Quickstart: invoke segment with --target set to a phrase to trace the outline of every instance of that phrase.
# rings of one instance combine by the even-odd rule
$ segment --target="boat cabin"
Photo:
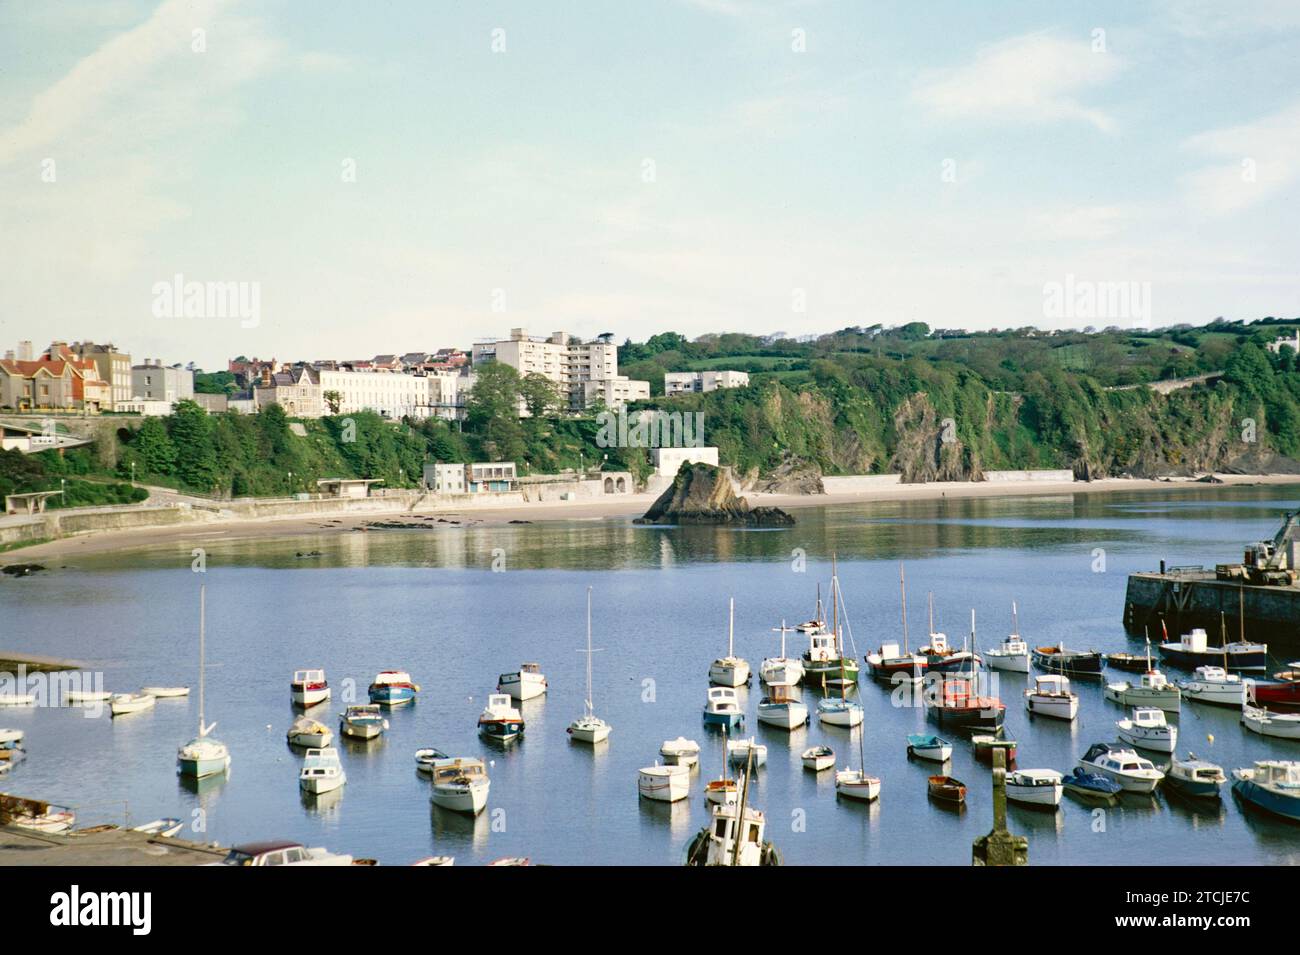
[[[487,778],[486,768],[482,760],[471,758],[451,758],[434,760],[432,780],[435,785],[456,782],[467,783],[473,781]]]
[[[1052,674],[1036,676],[1034,694],[1040,696],[1063,697],[1069,697],[1073,695],[1070,686],[1070,681],[1066,676]]]
[[[345,713],[345,719],[349,720],[364,719],[382,719],[381,707],[377,704],[354,704],[348,706]]]
[[[225,865],[242,866],[269,866],[301,863],[308,861],[311,857],[308,851],[301,844],[284,842],[247,843],[234,846],[223,861]]]
[[[805,655],[808,660],[815,662],[833,661],[839,658],[836,641],[834,635],[824,630],[810,632],[810,646]]]
[[[309,669],[307,670],[298,670],[294,672],[292,683],[296,686],[300,686],[308,689],[321,689],[326,685],[325,672],[321,669]]]
[[[1135,727],[1152,728],[1163,728],[1168,724],[1162,709],[1150,707],[1140,707],[1133,710],[1131,721]]]
[[[1300,790],[1300,762],[1277,760],[1256,761],[1253,776],[1255,782],[1262,785],[1270,785],[1283,788]]]
[[[734,712],[739,710],[737,694],[734,689],[727,687],[713,687],[708,690],[708,708],[714,712]]]
[[[707,865],[731,865],[735,847],[735,833],[737,826],[738,807],[735,803],[713,809],[713,822],[707,861]],[[739,865],[758,865],[762,853],[765,818],[762,812],[746,807],[744,815]]]
[[[946,655],[952,652],[947,641],[946,634],[939,632],[931,632],[929,635],[929,643],[927,647],[923,648],[922,652],[934,656],[941,656]]]
[[[1207,632],[1203,629],[1197,628],[1182,636],[1182,650],[1194,653],[1202,653],[1206,652],[1208,644],[1208,639]]]

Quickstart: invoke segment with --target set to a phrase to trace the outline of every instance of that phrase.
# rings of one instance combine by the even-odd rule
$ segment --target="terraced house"
[[[38,358],[30,358],[30,344],[24,343],[27,357],[8,352],[0,362],[0,408],[26,412],[42,410],[95,413],[112,408],[111,384],[101,378],[95,360],[79,358],[64,342],[55,342]]]

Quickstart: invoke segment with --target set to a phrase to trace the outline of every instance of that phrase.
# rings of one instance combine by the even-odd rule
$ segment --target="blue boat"
[[[369,698],[371,703],[389,706],[395,706],[413,702],[420,687],[412,682],[409,673],[402,671],[381,671],[369,687]]]
[[[724,727],[728,730],[733,730],[742,724],[744,715],[739,705],[736,689],[729,687],[711,687],[708,691],[708,696],[703,712],[704,725]]]
[[[908,754],[917,758],[943,763],[950,759],[952,754],[952,744],[938,736],[926,734],[908,734]]]
[[[1233,792],[1244,801],[1265,811],[1290,820],[1300,822],[1300,762],[1276,760],[1256,761],[1253,768],[1233,770]]]
[[[1076,767],[1073,772],[1063,777],[1062,783],[1065,790],[1083,798],[1108,802],[1116,801],[1123,787],[1101,774],[1088,772],[1081,767]]]
[[[1165,784],[1167,788],[1184,796],[1205,799],[1220,799],[1220,787],[1227,779],[1221,766],[1196,758],[1193,753],[1188,753],[1187,759],[1183,761],[1174,756],[1170,769],[1165,778]]]

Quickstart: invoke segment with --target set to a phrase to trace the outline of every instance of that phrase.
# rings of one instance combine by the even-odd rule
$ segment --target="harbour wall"
[[[1271,654],[1290,660],[1300,653],[1300,586],[1240,586],[1234,582],[1217,580],[1212,572],[1171,572],[1138,573],[1129,575],[1124,608],[1124,623],[1127,630],[1136,635],[1149,634],[1153,642],[1163,639],[1162,619],[1172,641],[1177,641],[1181,635],[1197,627],[1206,630],[1212,645],[1219,645],[1221,628],[1230,642],[1240,639],[1243,631],[1245,640],[1269,643]]]

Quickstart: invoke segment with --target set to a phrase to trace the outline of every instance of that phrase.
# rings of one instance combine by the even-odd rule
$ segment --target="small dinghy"
[[[17,749],[20,747],[25,735],[24,731],[19,729],[0,728],[0,751]]]
[[[333,740],[333,732],[323,723],[309,717],[303,716],[296,719],[286,734],[287,740],[291,745],[308,748],[322,748],[329,747]]]
[[[148,686],[141,688],[140,692],[154,697],[158,699],[177,698],[187,697],[190,693],[189,687],[178,687]]]
[[[943,763],[951,758],[953,749],[951,743],[938,736],[925,734],[910,734],[907,736],[908,744],[907,751],[909,756],[920,759]]]
[[[91,703],[105,702],[109,700],[113,694],[106,691],[78,691],[70,690],[65,693],[64,701],[70,705],[77,705]]]
[[[166,818],[153,821],[140,826],[133,827],[132,831],[146,833],[153,836],[170,838],[176,836],[183,828],[184,824],[182,820],[175,818]]]
[[[109,701],[110,712],[114,716],[126,715],[139,712],[154,707],[157,698],[148,694],[139,693],[135,694],[114,694]]]
[[[726,744],[729,761],[735,766],[744,766],[749,764],[756,768],[765,764],[767,756],[767,746],[763,744],[757,744],[752,736],[750,739],[730,741]],[[749,762],[752,755],[752,763]]]
[[[423,748],[415,752],[415,758],[417,771],[424,773],[431,773],[436,762],[440,760],[446,760],[450,758],[448,755],[435,748]]]
[[[664,741],[659,752],[665,763],[669,765],[679,765],[691,767],[698,764],[700,749],[699,744],[695,741],[679,736],[678,738]]]
[[[1165,779],[1166,788],[1188,797],[1208,799],[1220,799],[1220,787],[1228,780],[1222,767],[1207,761],[1197,759],[1194,754],[1189,752],[1186,760],[1180,760],[1175,756]]]
[[[435,856],[425,857],[410,864],[415,867],[454,866],[455,856],[439,855],[441,856]]]
[[[1009,767],[1015,762],[1017,754],[1017,741],[1003,738],[989,734],[976,734],[971,737],[975,758],[980,761],[992,763],[992,755],[994,751],[1000,749],[1004,754],[1004,766]]]
[[[61,833],[71,829],[76,819],[75,813],[70,809],[43,802],[0,794],[0,818],[5,819],[5,824],[44,833]]]
[[[1164,712],[1160,708],[1150,707],[1139,707],[1134,709],[1131,718],[1119,720],[1115,724],[1121,739],[1135,746],[1157,752],[1174,753],[1177,741],[1177,727],[1167,723]]]
[[[301,791],[314,795],[321,795],[341,788],[346,782],[347,777],[342,767],[338,751],[332,747],[308,749],[299,777]]]
[[[1063,789],[1075,796],[1088,801],[1112,804],[1118,801],[1118,797],[1123,787],[1100,773],[1088,772],[1082,767],[1076,767],[1073,771],[1062,778]]]
[[[864,708],[860,703],[840,697],[829,697],[819,700],[817,709],[819,721],[829,725],[852,728],[862,724],[864,717]]]
[[[810,747],[802,752],[801,757],[803,768],[816,772],[831,768],[835,763],[835,752],[828,746],[822,745]]]
[[[964,803],[966,792],[966,786],[961,781],[947,775],[935,775],[928,778],[928,794],[930,798],[947,804],[958,805]]]
[[[836,795],[860,801],[873,801],[879,797],[881,789],[881,780],[877,777],[867,775],[864,771],[846,768],[836,772],[835,777]]]
[[[770,686],[768,695],[763,697],[757,706],[757,718],[761,722],[787,730],[794,730],[808,722],[809,711],[806,705],[790,695],[787,687],[780,685]]]
[[[638,792],[641,797],[655,801],[672,802],[687,798],[689,794],[690,776],[690,767],[677,765],[667,766],[656,763],[654,766],[641,768],[638,775]]]
[[[1060,772],[1050,769],[1023,769],[1009,773],[1005,780],[1005,792],[1007,800],[1026,805],[1054,808],[1059,805],[1063,791],[1063,778]]]

